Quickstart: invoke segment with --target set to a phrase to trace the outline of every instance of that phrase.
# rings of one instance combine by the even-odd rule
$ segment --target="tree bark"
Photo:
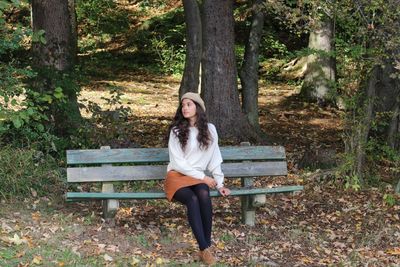
[[[198,4],[196,0],[183,0],[184,11],[185,15],[186,27],[186,54],[184,71],[179,90],[179,97],[181,97],[184,93],[189,92],[198,92],[199,88],[199,75],[201,59],[202,47],[202,29],[200,12]]]
[[[75,0],[68,0],[68,9],[70,18],[71,30],[71,34],[72,38],[71,43],[71,60],[73,65],[77,64],[76,63],[78,50],[78,32],[77,34],[78,29],[76,12],[75,5]]]
[[[241,110],[237,82],[237,72],[236,61],[234,51],[234,28],[233,5],[234,1],[228,0],[204,0],[202,16],[203,34],[202,75],[201,79],[202,95],[206,104],[208,116],[211,122],[215,124],[221,136],[225,138],[233,138],[237,140],[250,141],[258,140],[258,137],[254,130]]]
[[[355,143],[356,145],[355,149],[356,153],[356,174],[362,184],[364,180],[365,161],[366,155],[366,144],[367,144],[372,122],[374,115],[374,108],[376,92],[376,86],[379,80],[379,66],[375,66],[372,70],[367,82],[365,98],[361,105],[363,105],[362,114],[363,116],[362,121],[357,127]]]
[[[41,30],[45,31],[44,35],[46,42],[34,42],[32,46],[33,58],[34,66],[38,73],[36,80],[33,84],[33,88],[40,93],[53,94],[56,87],[61,87],[66,98],[66,103],[56,103],[52,102],[49,106],[48,115],[55,128],[56,134],[61,135],[68,135],[73,130],[77,128],[79,121],[81,117],[77,101],[76,86],[72,85],[71,79],[71,75],[74,65],[76,53],[76,41],[74,41],[73,30],[71,24],[71,13],[74,6],[69,6],[68,0],[32,0],[32,23],[33,31],[37,32]]]
[[[242,108],[252,126],[260,133],[258,110],[258,94],[259,90],[258,85],[258,78],[259,60],[258,62],[260,44],[264,23],[263,0],[256,0],[253,5],[252,9],[252,22],[250,27],[248,40],[245,49],[244,59],[240,74],[239,72],[242,88]]]
[[[66,71],[71,69],[73,61],[72,49],[72,36],[71,23],[68,4],[68,0],[32,0],[32,13],[33,31],[37,32],[40,30],[45,30],[45,35],[46,43],[36,42],[33,45],[33,50],[35,58],[35,65],[43,67],[51,67],[59,71]]]
[[[314,54],[308,56],[307,68],[303,85],[301,90],[301,94],[311,101],[316,101],[318,104],[323,105],[335,102],[336,92],[332,85],[336,78],[335,59],[331,54],[334,50],[333,43],[334,37],[333,20],[325,14],[319,22],[317,21],[313,29],[311,30],[309,38],[309,49],[313,51]]]

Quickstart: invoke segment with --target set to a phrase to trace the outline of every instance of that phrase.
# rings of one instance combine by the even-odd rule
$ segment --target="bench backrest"
[[[166,165],[169,163],[168,148],[132,148],[130,149],[104,149],[82,150],[67,150],[67,178],[68,182],[88,182],[121,181],[144,180],[155,180],[164,179],[166,172]],[[270,176],[283,175],[287,175],[287,168],[285,150],[283,146],[228,146],[220,148],[223,159],[222,169],[226,178],[237,177]]]

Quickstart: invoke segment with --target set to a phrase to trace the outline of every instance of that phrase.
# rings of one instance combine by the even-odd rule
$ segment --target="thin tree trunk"
[[[198,92],[199,86],[199,75],[201,59],[202,47],[202,32],[201,19],[200,12],[198,4],[196,0],[183,0],[184,11],[185,15],[186,27],[186,53],[185,66],[184,71],[179,90],[179,96],[181,97],[184,93],[189,92]]]
[[[247,116],[250,123],[256,130],[260,132],[258,109],[258,94],[259,88],[258,88],[259,50],[262,34],[264,22],[263,0],[256,0],[253,5],[252,18],[252,22],[250,27],[248,40],[245,48],[244,61],[240,73],[240,77],[242,88],[242,107],[244,112]]]
[[[400,104],[397,100],[394,108],[392,112],[392,117],[389,126],[387,137],[387,142],[389,146],[393,149],[398,149],[398,136],[400,127],[399,123],[400,107],[399,108]]]
[[[202,17],[203,27],[203,44],[202,69],[202,95],[206,103],[207,109],[207,113],[211,122],[215,124],[221,136],[227,138],[234,138],[240,140],[248,140],[253,141],[258,140],[258,137],[241,110],[237,85],[237,72],[236,61],[234,51],[234,30],[233,1],[229,0],[203,0],[203,7]]]
[[[374,113],[374,105],[376,93],[376,86],[378,82],[379,76],[379,65],[373,68],[369,77],[366,89],[366,95],[364,103],[362,123],[357,127],[357,131],[355,143],[356,143],[356,173],[359,178],[361,183],[363,183],[364,179],[365,162],[366,154],[366,145],[368,141],[368,138]]]

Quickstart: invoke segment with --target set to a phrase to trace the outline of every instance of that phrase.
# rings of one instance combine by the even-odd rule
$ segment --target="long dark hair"
[[[171,131],[178,137],[180,144],[183,150],[185,149],[189,136],[189,129],[190,125],[188,119],[184,118],[182,111],[182,104],[180,103],[173,120],[168,129],[167,138],[168,141]],[[208,120],[206,114],[198,103],[193,101],[196,106],[196,112],[197,118],[195,126],[198,128],[198,132],[197,141],[198,139],[200,149],[207,149],[209,146],[212,139],[208,127]]]

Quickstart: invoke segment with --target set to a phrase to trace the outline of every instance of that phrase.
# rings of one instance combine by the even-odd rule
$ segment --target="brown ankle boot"
[[[208,265],[212,265],[216,263],[216,260],[212,253],[210,248],[208,248],[204,250],[199,252],[199,256],[201,261]]]

